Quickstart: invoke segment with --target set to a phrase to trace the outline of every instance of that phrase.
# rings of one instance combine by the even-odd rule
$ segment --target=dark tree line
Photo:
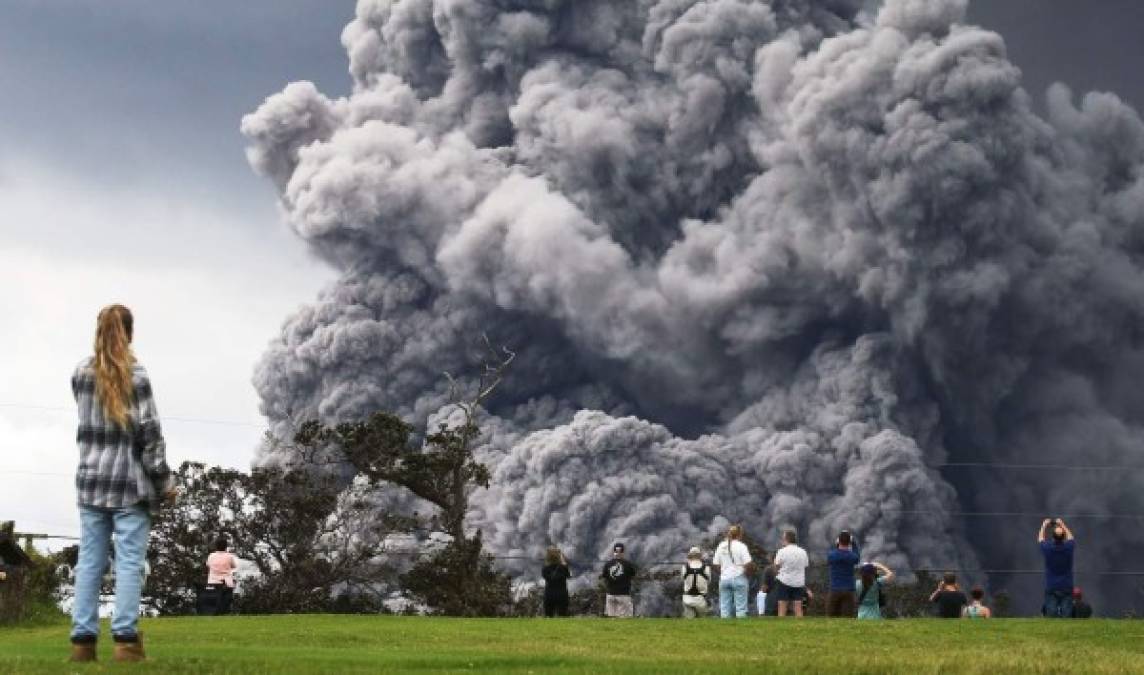
[[[254,563],[258,576],[245,582],[236,606],[242,612],[378,612],[394,589],[431,612],[451,615],[488,616],[512,612],[509,578],[495,570],[491,556],[484,552],[481,532],[467,532],[464,523],[472,490],[489,487],[490,470],[473,456],[481,431],[475,420],[480,408],[496,390],[516,355],[506,349],[498,353],[485,338],[486,358],[471,391],[450,376],[454,420],[419,438],[413,426],[389,412],[379,412],[362,421],[326,426],[314,421],[303,423],[291,439],[267,438],[291,461],[244,472],[185,462],[177,473],[181,495],[175,506],[162,513],[153,527],[152,566],[147,601],[162,614],[188,613],[194,609],[197,588],[206,578],[205,560],[213,537],[226,535],[236,556]],[[400,569],[386,562],[375,546],[391,533],[439,530],[449,535],[448,544]],[[344,489],[355,478],[370,487],[398,485],[434,506],[433,514],[382,513]]]

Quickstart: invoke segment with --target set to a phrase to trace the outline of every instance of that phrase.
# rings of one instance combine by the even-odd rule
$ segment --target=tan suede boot
[[[71,653],[70,662],[93,662],[97,660],[96,643],[83,643],[81,644],[73,643]]]
[[[117,662],[135,662],[144,661],[146,658],[141,639],[140,638],[133,642],[116,642],[114,646],[114,654],[113,659]]]

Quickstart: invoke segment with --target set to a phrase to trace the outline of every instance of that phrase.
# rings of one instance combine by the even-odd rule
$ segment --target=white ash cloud
[[[1140,512],[1140,477],[945,471],[934,468],[947,460],[1070,464],[1141,463],[1140,325],[1144,302],[1144,123],[1114,96],[1050,91],[1045,118],[1035,112],[1000,36],[962,23],[966,1],[605,0],[362,0],[343,37],[356,87],[350,96],[332,101],[307,83],[292,84],[243,120],[252,165],[278,185],[286,219],[313,250],[345,273],[318,301],[289,320],[254,378],[272,424],[282,431],[293,418],[351,419],[385,408],[422,424],[441,409],[447,394],[441,371],[463,372],[480,331],[521,352],[504,389],[488,408],[486,457],[496,473],[492,489],[476,495],[471,519],[497,553],[533,555],[555,542],[582,559],[600,557],[617,538],[645,559],[671,557],[734,520],[770,544],[781,525],[797,525],[815,550],[840,526],[862,531],[870,553],[903,568],[1036,565],[1029,521],[963,522],[909,511]],[[1114,561],[1140,539],[1132,521],[1080,523],[1082,561]]]

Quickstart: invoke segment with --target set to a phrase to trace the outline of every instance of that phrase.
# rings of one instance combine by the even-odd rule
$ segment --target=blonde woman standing
[[[748,594],[749,582],[747,576],[747,568],[753,566],[750,553],[746,545],[741,541],[742,529],[740,525],[732,525],[729,529],[725,540],[718,545],[712,560],[712,565],[718,567],[720,576],[719,585],[720,613],[721,618],[748,618]]]
[[[165,456],[165,447],[148,375],[132,354],[133,316],[123,305],[112,305],[99,312],[93,355],[79,364],[72,378],[72,390],[77,404],[79,461],[75,477],[81,526],[71,637],[73,661],[96,661],[100,585],[113,535],[115,544],[115,606],[111,624],[115,661],[139,661],[145,658],[137,627],[151,517],[165,499],[173,499],[173,487]]]

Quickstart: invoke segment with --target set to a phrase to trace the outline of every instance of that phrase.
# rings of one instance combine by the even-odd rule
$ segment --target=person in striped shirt
[[[93,355],[78,364],[71,381],[78,412],[77,446],[80,454],[75,479],[81,526],[71,637],[73,661],[95,661],[99,627],[99,591],[113,535],[115,544],[115,605],[111,628],[117,661],[137,661],[145,658],[137,626],[151,518],[164,501],[175,498],[172,477],[165,458],[165,445],[147,371],[136,360],[132,352],[133,316],[123,305],[112,305],[99,312]]]

